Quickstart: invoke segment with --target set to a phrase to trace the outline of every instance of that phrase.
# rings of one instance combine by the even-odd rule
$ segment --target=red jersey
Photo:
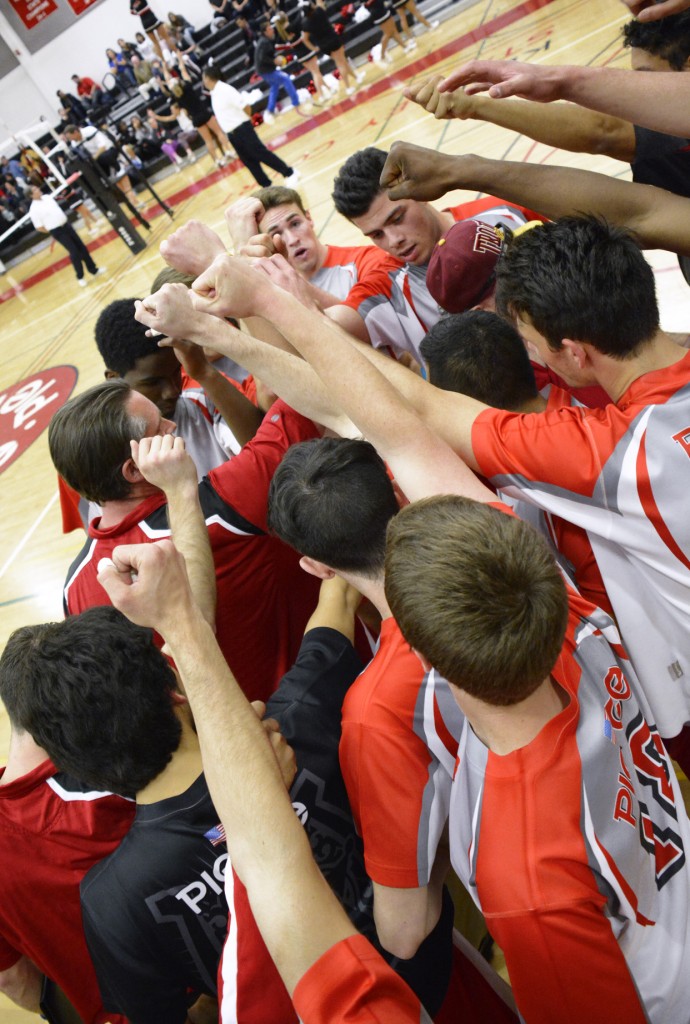
[[[338,942],[319,958],[299,981],[293,993],[294,1006],[303,1024],[333,1024],[337,1022],[354,1024],[430,1024],[430,1019],[409,988],[383,960],[363,936],[357,935]]]
[[[662,736],[674,737],[690,719],[690,633],[687,629],[690,585],[690,524],[685,501],[690,489],[690,352],[668,368],[647,373],[635,380],[617,402],[600,409],[565,406],[539,414],[518,414],[487,408],[477,418],[472,429],[472,446],[480,469],[502,492],[525,499],[586,530],[626,647]]]
[[[375,295],[388,293],[389,285],[389,275],[403,266],[402,262],[374,245],[347,247],[328,245],[326,258],[323,265],[310,279],[310,283],[336,296],[345,304],[358,311],[361,304]]]
[[[679,1024],[687,1020],[690,1003],[690,871],[686,858],[690,828],[674,771],[654,725],[648,720],[646,703],[621,647],[613,621],[569,590],[570,614],[562,651],[550,675],[568,702],[561,712],[545,724],[530,743],[502,757],[490,751],[466,721],[459,747],[452,794],[449,828],[453,866],[484,914],[490,931],[504,953],[521,1019],[537,1024],[580,1024],[610,1016],[635,1024]]]
[[[357,828],[363,840],[366,871],[377,884],[398,888],[413,888],[428,885],[439,842],[448,814],[450,785],[448,773],[454,763],[463,720],[446,682],[436,674],[429,676],[404,639],[393,617],[382,622],[379,651],[348,691],[344,702],[340,751],[341,767]]]
[[[568,579],[590,603],[613,616],[613,610],[586,531],[561,517],[553,515],[524,500],[513,500],[510,496],[501,493],[501,497],[513,510],[518,517],[530,523],[545,537],[559,565]],[[562,390],[554,386],[548,386],[547,410],[578,404],[572,392]]]
[[[279,401],[269,411],[256,435],[237,456],[211,472],[199,486],[200,499],[209,532],[216,570],[217,590],[217,640],[238,682],[250,700],[266,700],[297,657],[306,624],[317,603],[319,581],[299,568],[299,555],[266,532],[267,502],[270,481],[288,446],[320,435],[317,426]],[[75,614],[91,606],[110,603],[97,578],[98,562],[120,544],[152,542],[170,536],[165,498],[162,492],[145,500],[115,526],[101,530],[99,518],[89,526],[89,539],[68,572],[64,595],[66,613]]]
[[[61,987],[87,1024],[127,1024],[123,1017],[106,1013],[84,937],[78,885],[88,870],[116,847],[129,828],[135,812],[134,802],[112,794],[90,791],[65,774],[58,773],[50,761],[46,761],[32,771],[0,788],[0,856],[3,866],[0,905],[0,972],[12,967],[23,954]]]
[[[405,351],[411,353],[418,362],[423,363],[419,348],[421,341],[428,331],[440,318],[443,311],[429,293],[426,284],[427,267],[398,263],[398,268],[388,272],[385,281],[379,283],[377,290],[364,299],[346,299],[344,304],[355,308],[364,319],[372,345],[376,347],[388,347],[397,355]],[[482,199],[462,204],[449,210],[455,220],[476,219],[492,225],[504,224],[513,229],[533,219],[544,220],[539,214],[515,204],[509,204],[495,197],[489,196]]]

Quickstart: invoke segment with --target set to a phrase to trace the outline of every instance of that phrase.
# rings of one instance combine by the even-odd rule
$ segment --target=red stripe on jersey
[[[647,434],[644,434],[638,452],[636,467],[638,492],[646,517],[654,527],[657,533],[666,546],[682,564],[685,568],[690,569],[690,562],[673,537],[665,523],[655,501],[647,467],[645,443]]]
[[[606,848],[601,842],[598,836],[596,836],[596,841],[599,848],[603,854],[612,873],[616,878],[628,901],[635,911],[637,922],[644,926],[652,926],[656,923],[638,912],[638,902],[637,897],[634,891],[620,871],[614,859]]]

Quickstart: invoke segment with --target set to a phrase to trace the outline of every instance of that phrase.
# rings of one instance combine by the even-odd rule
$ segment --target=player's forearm
[[[592,109],[618,117],[654,130],[684,137],[690,135],[690,81],[678,72],[625,71],[616,69],[580,67],[560,67],[560,95],[566,99]]]
[[[259,379],[287,403],[303,415],[339,433],[353,434],[355,430],[331,397],[312,367],[297,355],[275,347],[236,330],[218,318],[204,317],[209,323],[191,340],[209,347],[230,357]]]
[[[571,103],[546,104],[514,99],[497,100],[478,95],[466,98],[467,110],[466,117],[483,121],[518,132],[546,145],[574,152],[604,154],[616,159],[631,161],[635,153],[635,130],[628,121],[596,112]]]
[[[264,315],[276,323],[288,339],[312,365],[323,381],[333,401],[337,403],[389,464],[404,493],[412,500],[430,493],[440,493],[452,479],[455,491],[460,485],[468,496],[481,498],[475,476],[424,423],[385,373],[381,372],[364,351],[365,346],[351,341],[350,337],[329,319],[305,309],[298,300],[275,291],[266,293]],[[425,474],[424,467],[430,458],[435,462],[433,474]],[[400,371],[413,376],[409,371],[399,366]],[[418,388],[414,384],[410,389],[413,394]],[[421,387],[430,387],[420,380]]]
[[[228,849],[233,867],[246,887],[256,923],[290,993],[310,965],[336,941],[356,933],[314,863],[308,840],[293,810],[274,755],[259,720],[232,675],[204,621],[191,606],[163,634],[181,674],[194,716],[202,753],[205,775],[213,803],[226,830]]]
[[[40,1004],[43,976],[37,967],[23,955],[12,967],[4,971],[0,971],[0,992],[16,1005],[33,1013],[40,1013]]]
[[[253,438],[263,418],[262,414],[253,403],[234,386],[223,374],[219,372],[210,364],[208,369],[201,376],[199,382],[234,435],[238,442],[242,447]]]
[[[453,177],[456,187],[481,189],[510,201],[529,206],[554,219],[568,215],[591,214],[603,215],[612,222],[627,227],[635,232],[644,246],[664,248],[683,253],[690,252],[690,230],[688,226],[689,200],[653,186],[621,181],[603,174],[571,168],[489,160],[475,156],[455,157]]]
[[[185,484],[166,491],[169,522],[174,543],[185,559],[191,589],[205,619],[211,627],[215,627],[216,609],[216,577],[208,532],[199,500],[198,487]]]

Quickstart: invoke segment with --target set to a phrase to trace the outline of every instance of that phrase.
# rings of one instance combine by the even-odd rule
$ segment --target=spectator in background
[[[107,107],[108,103],[103,89],[92,79],[88,77],[79,77],[76,73],[70,77],[76,86],[78,96],[82,98],[86,107],[89,112],[94,112],[101,108]]]
[[[123,53],[117,53],[112,48],[108,48],[105,52],[109,68],[121,89],[126,93],[137,84],[135,78],[133,70],[129,60]]]
[[[275,51],[275,30],[271,22],[264,22],[256,44],[254,59],[255,70],[269,86],[268,104],[263,114],[265,123],[271,123],[274,119],[274,114],[281,87],[285,90],[295,110],[301,113],[298,94],[290,76],[277,68],[276,63],[277,59]]]
[[[135,34],[136,46],[138,51],[142,59],[152,62],[159,57],[151,41],[145,36],[143,32],[138,32]]]
[[[153,74],[153,69],[149,62],[134,54],[131,59],[132,65],[132,69],[138,90],[144,99],[148,101],[152,93],[160,93],[161,89],[157,79]]]
[[[87,110],[83,103],[75,96],[62,90],[57,90],[57,95],[60,100],[62,107],[66,112],[66,118],[67,122],[83,122],[87,116]],[[62,109],[60,113],[62,117]]]
[[[168,23],[172,32],[178,37],[178,44],[181,36],[186,48],[194,48],[196,45],[193,33],[194,27],[183,15],[168,12]]]

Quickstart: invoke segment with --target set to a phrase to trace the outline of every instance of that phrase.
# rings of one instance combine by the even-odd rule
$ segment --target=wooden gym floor
[[[369,63],[364,84],[354,97],[340,100],[306,120],[290,112],[259,131],[302,176],[300,187],[321,237],[335,244],[360,244],[363,238],[334,211],[329,193],[336,170],[355,147],[375,145],[385,148],[399,138],[447,152],[476,152],[490,157],[578,166],[628,178],[628,167],[607,158],[559,152],[498,128],[473,121],[438,122],[402,96],[402,86],[437,71],[446,72],[471,57],[528,59],[537,62],[629,66],[620,42],[620,28],[627,15],[619,0],[480,0],[418,38],[418,49],[408,58],[395,46],[392,65],[385,70]],[[174,207],[175,223],[154,208],[147,250],[133,258],[109,229],[89,243],[97,264],[109,272],[80,290],[62,248],[49,246],[0,277],[0,445],[18,429],[16,407],[3,401],[3,392],[30,376],[63,364],[77,368],[76,392],[102,379],[102,368],[92,335],[98,312],[113,299],[145,295],[162,264],[157,245],[167,234],[190,218],[201,219],[225,237],[223,212],[227,205],[256,186],[244,168],[217,171],[207,155],[179,174],[173,174],[155,187]],[[61,618],[61,591],[66,569],[84,542],[81,532],[62,535],[55,477],[44,432],[1,474],[0,593],[0,650],[12,630],[21,625]],[[648,255],[656,270],[664,328],[681,331],[690,327],[686,313],[688,293],[672,254],[652,253]],[[0,999],[0,1021],[12,1024],[36,1019]],[[0,765],[4,761],[8,740],[7,720],[0,713]],[[474,196],[457,193],[454,203]]]

